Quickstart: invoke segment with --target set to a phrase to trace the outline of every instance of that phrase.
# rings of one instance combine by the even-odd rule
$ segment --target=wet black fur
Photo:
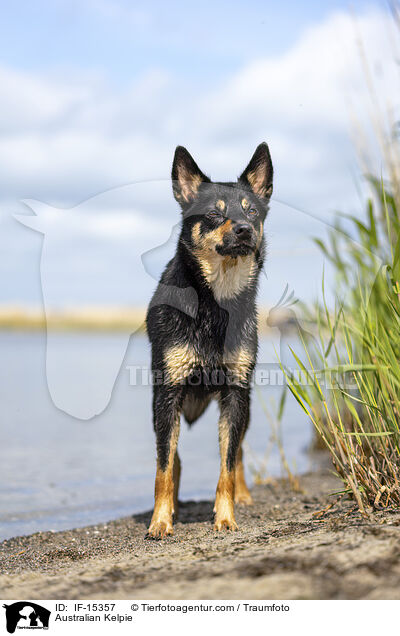
[[[236,183],[214,183],[201,172],[187,151],[181,147],[176,149],[172,173],[174,195],[180,204],[183,212],[182,228],[175,255],[166,267],[149,307],[147,318],[147,329],[152,347],[152,367],[154,379],[153,406],[153,419],[157,442],[157,454],[160,467],[165,470],[168,460],[171,430],[177,414],[181,413],[185,398],[194,397],[198,406],[197,412],[185,416],[190,425],[200,415],[212,397],[218,396],[221,410],[229,420],[228,471],[234,468],[239,444],[248,426],[250,402],[250,378],[256,361],[257,349],[257,319],[256,298],[259,273],[263,265],[265,248],[263,238],[254,254],[257,264],[257,273],[243,291],[231,300],[217,301],[199,266],[199,262],[193,252],[192,227],[200,222],[201,235],[220,226],[225,220],[213,214],[218,198],[227,202],[227,217],[235,223],[251,223],[254,233],[251,247],[229,244],[221,248],[222,253],[240,254],[252,249],[267,214],[270,195],[272,191],[272,166],[267,145],[262,143],[257,149],[249,165]],[[188,344],[193,345],[203,364],[183,383],[174,386],[164,382],[165,372],[164,353],[168,348]],[[246,381],[227,385],[227,367],[220,362],[224,351],[231,351],[244,344],[251,352],[252,362]],[[188,201],[183,200],[178,168],[184,164],[187,174],[202,178],[197,194]],[[256,167],[265,171],[267,192],[260,196],[253,192],[246,175]],[[239,204],[244,196],[249,201],[250,207],[259,213],[256,219],[248,218]]]

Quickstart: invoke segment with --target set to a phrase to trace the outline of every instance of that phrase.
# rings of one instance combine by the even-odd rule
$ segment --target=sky
[[[164,264],[173,254],[179,229],[179,210],[173,198],[169,178],[174,149],[179,143],[187,147],[204,172],[219,180],[232,180],[244,169],[258,143],[268,141],[275,169],[274,193],[266,229],[268,256],[260,292],[260,303],[271,306],[276,302],[287,284],[305,302],[320,295],[323,261],[311,238],[324,235],[336,210],[363,215],[366,169],[380,175],[383,169],[381,153],[373,133],[373,107],[358,42],[362,43],[381,111],[393,122],[399,112],[399,38],[385,2],[313,2],[157,2],[139,3],[120,0],[63,0],[4,3],[0,31],[0,305],[58,306],[147,304]],[[39,215],[20,224],[13,215],[31,214]]]

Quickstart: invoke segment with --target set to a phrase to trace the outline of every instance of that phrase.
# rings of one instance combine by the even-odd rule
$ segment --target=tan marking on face
[[[215,207],[217,207],[215,208],[222,212],[225,211],[226,207],[226,203],[221,199],[217,200]]]
[[[201,239],[201,235],[200,231],[201,223],[199,222],[195,224],[192,229],[192,240],[194,245],[195,245],[199,244]]]
[[[199,363],[199,359],[194,350],[189,344],[169,348],[164,354],[164,358],[167,374],[167,380],[172,384],[177,384],[183,381],[194,369]]]
[[[229,218],[226,222],[214,230],[203,235],[200,234],[200,223],[195,224],[192,230],[192,238],[195,246],[194,253],[198,261],[203,275],[211,287],[217,301],[233,298],[241,292],[246,287],[257,272],[257,265],[255,259],[255,255],[252,253],[247,256],[240,256],[235,258],[230,256],[221,256],[216,250],[216,246],[222,244],[225,233],[230,232],[232,228],[232,222]]]
[[[196,223],[193,227],[192,232],[192,237],[193,243],[197,246],[194,252],[198,260],[203,273],[206,278],[210,275],[213,267],[213,261],[219,256],[218,262],[222,257],[216,251],[216,246],[222,244],[225,233],[230,231],[232,226],[232,221],[228,219],[228,220],[217,228],[203,235],[200,232],[200,223]]]
[[[177,169],[177,177],[180,188],[180,194],[177,198],[182,198],[186,202],[193,200],[197,194],[200,186],[202,182],[201,176],[197,174],[193,174],[188,171],[184,165],[179,165]]]
[[[246,198],[242,198],[241,203],[242,208],[245,210],[246,210],[249,205],[249,203],[247,199]]]
[[[215,247],[219,244],[222,244],[225,234],[230,232],[232,228],[232,220],[228,219],[216,229],[206,233],[202,237],[202,247],[206,251],[215,251]]]
[[[194,225],[192,229],[192,239],[194,244],[199,246],[198,253],[205,258],[210,251],[215,251],[216,246],[222,243],[225,234],[232,230],[232,221],[229,219],[216,229],[201,235],[201,223],[199,222]]]

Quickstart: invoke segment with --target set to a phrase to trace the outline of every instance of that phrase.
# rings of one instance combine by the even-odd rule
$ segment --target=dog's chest
[[[229,368],[240,368],[240,373],[244,374],[254,361],[254,341],[249,332],[252,321],[247,311],[248,307],[244,307],[244,312],[239,312],[237,305],[234,313],[220,307],[216,304],[200,303],[196,319],[187,321],[180,333],[179,343],[167,348],[165,355],[165,361],[170,381],[177,382],[194,374],[207,374]]]
[[[221,301],[233,299],[245,289],[253,279],[256,273],[257,269],[256,263],[253,255],[241,256],[234,258],[227,256],[223,257],[215,253],[200,262],[202,272],[213,292],[214,296],[217,301]]]

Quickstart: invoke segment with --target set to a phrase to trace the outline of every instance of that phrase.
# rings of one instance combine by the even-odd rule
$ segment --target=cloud
[[[28,197],[42,200],[61,207],[73,206],[87,198],[125,183],[148,182],[148,191],[138,186],[130,202],[97,200],[99,215],[95,231],[98,238],[126,241],[128,236],[145,233],[156,242],[161,236],[153,227],[176,224],[179,216],[168,185],[158,190],[150,184],[168,178],[174,147],[179,143],[187,146],[205,172],[218,179],[231,179],[241,172],[258,142],[264,139],[270,144],[276,175],[274,198],[327,221],[333,209],[360,211],[355,179],[359,172],[352,136],[352,118],[357,120],[372,149],[371,169],[380,174],[381,155],[372,134],[371,113],[373,108],[356,38],[357,34],[364,43],[381,111],[386,113],[388,106],[398,114],[399,100],[398,71],[391,33],[391,19],[384,11],[370,10],[355,19],[342,11],[307,29],[286,52],[267,58],[260,56],[238,69],[217,84],[209,82],[205,71],[182,78],[169,69],[149,67],[125,86],[118,86],[97,73],[64,77],[0,67],[0,99],[3,105],[0,132],[0,187],[4,201],[0,208],[3,216],[15,211],[9,208],[9,201]],[[313,217],[299,213],[290,217],[298,232],[313,233]],[[283,206],[277,206],[274,232],[279,240],[289,217]],[[94,228],[82,219],[82,236]],[[147,20],[145,12],[131,19]],[[100,2],[104,11],[108,10],[108,2]],[[149,189],[154,191],[149,200]]]
[[[204,98],[201,105],[199,118],[208,118],[208,140],[217,139],[218,146],[225,146],[225,152],[221,159],[225,162],[234,146],[247,147],[249,138],[255,141],[261,137],[268,137],[277,168],[276,174],[279,185],[275,190],[286,200],[298,201],[300,205],[327,210],[336,205],[354,203],[354,188],[350,166],[355,170],[357,165],[352,140],[351,116],[355,117],[368,133],[372,124],[371,99],[357,39],[363,42],[374,81],[381,112],[385,113],[389,102],[399,114],[399,80],[396,54],[390,37],[393,27],[390,17],[382,11],[374,11],[356,18],[344,13],[335,14],[321,24],[308,29],[294,46],[282,56],[269,59],[259,59],[243,68],[215,93]],[[371,167],[380,173],[380,157]]]
[[[338,13],[307,30],[289,51],[273,58],[257,59],[243,67],[215,89],[207,89],[207,77],[198,84],[185,81],[185,85],[170,73],[161,69],[150,69],[124,89],[110,86],[104,78],[87,76],[64,80],[0,67],[0,97],[2,104],[2,123],[0,139],[0,183],[4,196],[40,196],[72,204],[81,198],[122,183],[168,176],[173,148],[176,143],[189,144],[204,162],[204,169],[229,177],[239,172],[254,144],[264,138],[270,142],[274,156],[280,196],[315,206],[319,197],[319,207],[330,208],[326,196],[338,192],[338,179],[343,179],[342,189],[350,199],[352,189],[349,165],[356,166],[349,137],[349,101],[363,119],[369,100],[367,87],[355,40],[355,23],[348,14]],[[377,82],[382,94],[397,107],[398,103],[398,75],[389,36],[390,19],[384,12],[373,11],[357,18],[358,29],[364,38],[373,70],[379,60],[381,64]]]

